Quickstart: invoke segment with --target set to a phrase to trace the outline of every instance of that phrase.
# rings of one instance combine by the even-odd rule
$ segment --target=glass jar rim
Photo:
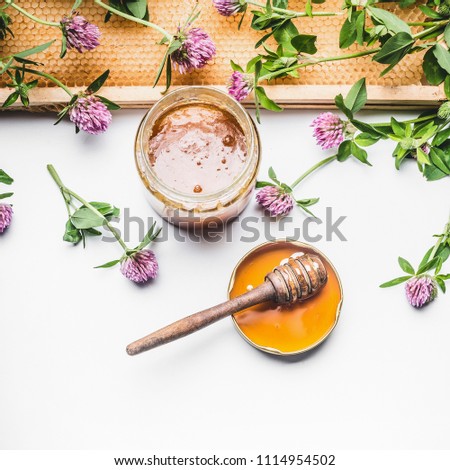
[[[156,183],[158,191],[168,198],[185,203],[198,203],[214,201],[225,196],[232,191],[248,178],[248,172],[255,165],[255,172],[258,168],[258,163],[254,165],[254,158],[255,150],[259,161],[259,135],[255,125],[251,117],[240,103],[223,91],[214,87],[196,85],[194,86],[183,86],[179,87],[167,94],[153,105],[146,113],[141,122],[136,136],[137,144],[139,147],[142,155],[146,155],[148,151],[144,148],[145,143],[142,135],[147,123],[152,119],[158,116],[159,109],[165,102],[169,101],[178,95],[182,96],[187,91],[195,93],[199,93],[203,92],[214,93],[225,103],[230,103],[234,108],[234,110],[225,109],[236,117],[238,113],[250,131],[250,133],[243,129],[247,143],[248,148],[247,153],[249,157],[239,176],[227,186],[217,191],[204,194],[191,194],[179,191],[168,185],[157,176],[147,158],[143,159],[146,170],[152,177],[154,183]],[[195,102],[192,97],[186,99],[186,104]],[[178,103],[174,103],[174,106],[183,105],[182,99]],[[216,103],[213,106],[219,107]]]

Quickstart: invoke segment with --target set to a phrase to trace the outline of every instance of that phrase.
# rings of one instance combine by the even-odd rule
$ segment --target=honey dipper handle
[[[274,288],[270,282],[264,282],[263,284],[241,295],[230,300],[210,308],[191,315],[175,322],[140,339],[128,345],[126,350],[129,355],[135,355],[148,350],[152,349],[188,335],[197,331],[215,322],[251,306],[273,299],[275,294]]]

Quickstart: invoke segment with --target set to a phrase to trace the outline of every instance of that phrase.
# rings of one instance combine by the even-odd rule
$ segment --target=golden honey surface
[[[342,299],[342,290],[337,273],[328,261],[321,257],[328,273],[328,281],[321,291],[315,296],[302,302],[297,302],[291,305],[277,305],[273,303],[265,303],[252,307],[234,315],[235,322],[243,335],[251,342],[260,348],[284,354],[292,354],[309,349],[324,339],[336,324]],[[235,272],[235,277],[230,289],[229,296],[233,298],[263,283],[266,275],[294,253],[304,252],[318,254],[314,249],[289,242],[275,242],[261,246],[246,256],[240,263]]]

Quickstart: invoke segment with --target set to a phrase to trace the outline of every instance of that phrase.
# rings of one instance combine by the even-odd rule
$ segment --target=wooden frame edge
[[[368,99],[367,108],[396,110],[405,109],[418,109],[434,107],[446,99],[442,87],[419,85],[400,86],[392,87],[370,85],[367,87]],[[334,108],[334,98],[338,93],[346,94],[351,85],[271,85],[266,88],[270,97],[285,108],[300,109]],[[154,104],[162,95],[163,87],[139,86],[124,86],[122,87],[103,87],[101,93],[124,108],[147,108]],[[59,109],[67,103],[67,94],[59,88],[53,87],[37,88],[30,92],[30,100],[32,104],[28,110],[33,111]],[[8,89],[0,89],[0,102],[4,102],[7,96],[12,92]],[[7,109],[24,109],[19,102]],[[242,103],[247,107],[253,107],[250,99]],[[210,85],[225,91],[226,87]],[[81,89],[74,89],[75,93]]]

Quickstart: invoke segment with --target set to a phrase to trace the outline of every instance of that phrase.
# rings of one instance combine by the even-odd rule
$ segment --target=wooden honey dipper
[[[251,290],[239,296],[218,305],[183,318],[136,341],[128,345],[126,350],[129,355],[135,355],[191,334],[215,322],[240,311],[260,303],[268,301],[273,301],[278,304],[288,304],[305,300],[317,294],[327,282],[327,271],[320,257],[316,255],[299,253],[291,256],[286,262],[275,268],[265,278],[265,282]]]

